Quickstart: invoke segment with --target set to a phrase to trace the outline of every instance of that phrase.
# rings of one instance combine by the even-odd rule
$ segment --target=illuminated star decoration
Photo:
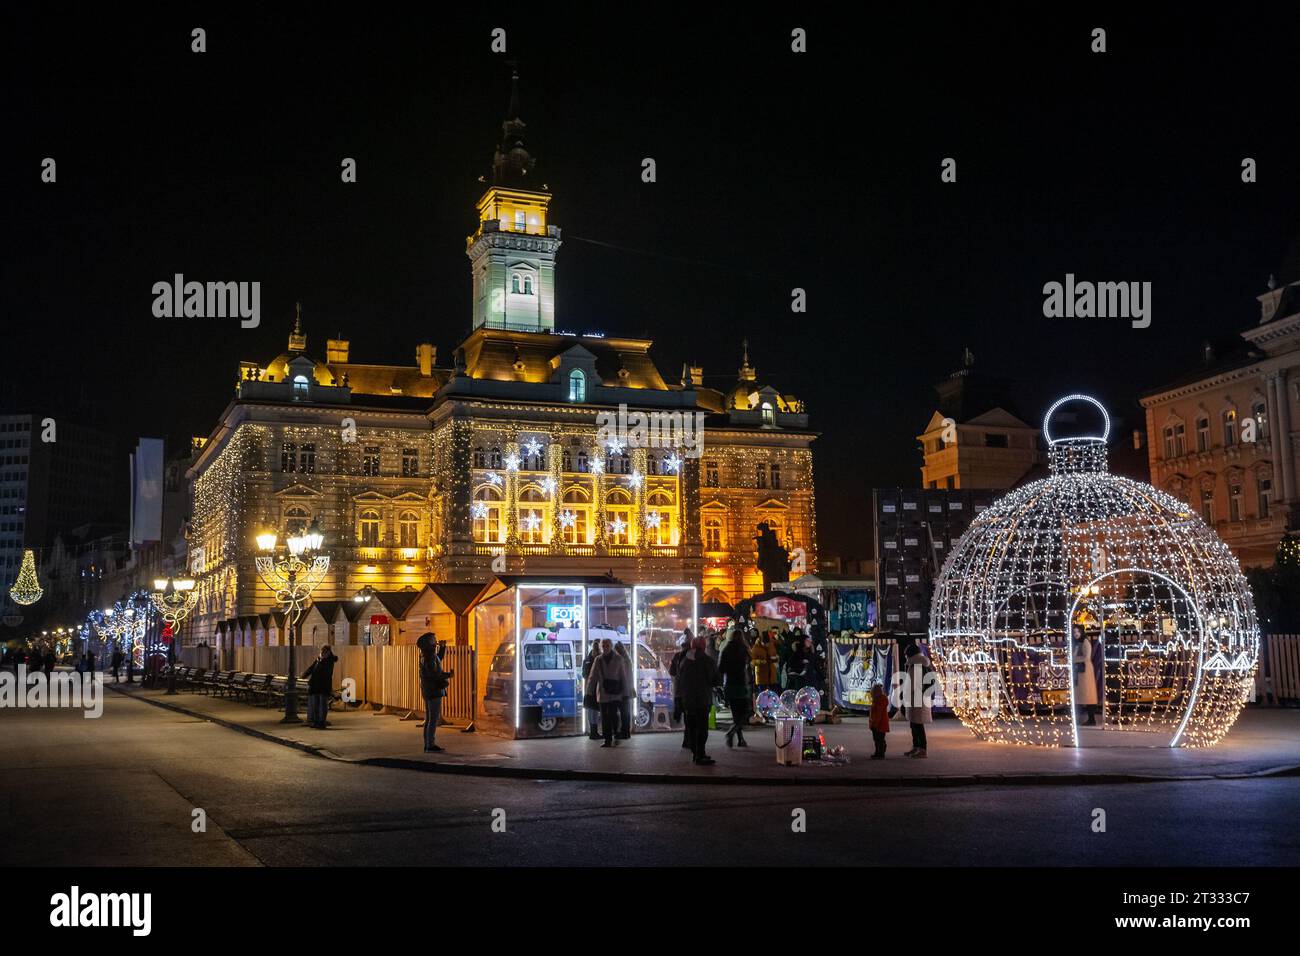
[[[626,446],[616,436],[606,443],[606,447],[610,452],[612,454],[618,454],[624,451]]]
[[[664,466],[667,473],[676,474],[679,470],[683,460],[674,454],[664,459]]]
[[[523,522],[526,530],[532,531],[537,529],[542,523],[541,517],[535,514],[530,514],[525,517]]]
[[[648,512],[645,519],[647,527],[658,528],[661,522],[661,514],[658,512]]]
[[[604,469],[604,463],[603,459],[595,458],[590,461],[590,469],[592,473],[597,474],[603,473]]]
[[[633,471],[629,478],[629,484],[634,488],[639,488],[642,483],[642,477],[639,472]]]
[[[471,506],[471,514],[474,519],[485,519],[489,510],[485,502],[479,501],[474,501]]]
[[[495,472],[488,472],[485,476],[485,480],[492,485],[498,485],[502,484],[502,479],[500,475]]]
[[[621,516],[616,516],[614,520],[609,525],[610,530],[614,532],[615,535],[622,535],[628,526]]]
[[[576,521],[576,514],[570,510],[565,510],[559,514],[559,521],[562,527],[567,528],[573,527]]]
[[[504,457],[504,466],[509,471],[514,471],[519,469],[521,462],[519,457],[512,453]]]
[[[539,485],[546,494],[553,494],[557,485],[553,478],[547,477]]]
[[[526,442],[523,446],[530,456],[537,456],[543,448],[542,444],[535,438],[533,438]]]

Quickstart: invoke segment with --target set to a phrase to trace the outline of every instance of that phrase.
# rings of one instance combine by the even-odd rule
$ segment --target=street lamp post
[[[317,523],[314,519],[309,527],[288,537],[283,552],[278,548],[276,532],[268,531],[258,535],[256,540],[261,554],[256,557],[256,568],[263,581],[275,594],[276,603],[284,606],[289,626],[288,670],[283,723],[298,723],[297,702],[296,648],[299,622],[313,591],[325,576],[330,564],[330,556],[322,552],[324,537]]]
[[[179,624],[193,609],[197,601],[197,593],[194,580],[186,578],[163,578],[154,580],[154,590],[152,594],[153,605],[162,617],[172,637],[168,649],[169,669],[167,695],[176,695],[176,645],[179,638]]]

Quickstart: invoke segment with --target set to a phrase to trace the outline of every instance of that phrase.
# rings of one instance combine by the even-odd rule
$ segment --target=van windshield
[[[547,642],[524,645],[524,665],[526,670],[570,670],[574,667],[571,646],[568,642]]]

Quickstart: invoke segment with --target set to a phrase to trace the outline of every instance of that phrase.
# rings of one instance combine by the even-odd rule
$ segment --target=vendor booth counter
[[[672,682],[668,669],[684,627],[696,632],[698,592],[693,585],[629,585],[604,577],[515,578],[499,577],[481,593],[471,612],[476,663],[477,729],[512,738],[582,735],[589,732],[588,715],[583,706],[583,663],[595,643],[608,638],[635,657],[634,695],[629,704],[633,732],[680,729],[681,724],[672,720]]]

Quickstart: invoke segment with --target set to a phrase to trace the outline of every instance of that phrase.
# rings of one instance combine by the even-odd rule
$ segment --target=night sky
[[[522,116],[564,240],[557,265],[558,328],[652,337],[659,368],[674,382],[685,359],[703,364],[709,386],[732,385],[746,335],[761,380],[804,398],[822,436],[815,444],[821,550],[865,557],[871,487],[919,482],[916,436],[935,406],[933,384],[957,368],[968,346],[980,370],[1012,378],[1029,410],[1073,389],[1099,394],[1116,414],[1138,420],[1137,394],[1196,368],[1204,338],[1230,336],[1258,320],[1257,296],[1300,230],[1300,127],[1296,114],[1295,40],[1300,15],[1233,4],[1232,14],[1206,20],[1187,6],[1154,11],[1146,23],[1090,5],[1068,12],[918,9],[842,20],[791,8],[776,19],[751,5],[712,15],[688,8],[535,5],[463,16],[440,4],[378,18],[364,4],[328,17],[168,11],[133,23],[124,10],[12,21],[6,54],[2,405],[39,411],[80,403],[123,438],[208,434],[231,395],[238,359],[267,360],[284,349],[295,300],[302,300],[310,351],[322,355],[327,335],[350,337],[353,361],[413,364],[416,342],[434,341],[442,366],[470,325],[470,280],[464,245],[509,97],[509,59],[520,61]],[[236,320],[153,318],[151,285],[178,272],[196,280],[262,281],[262,327],[241,331]],[[1122,319],[1044,319],[1041,286],[1070,272],[1084,280],[1153,282],[1153,323],[1140,331]],[[790,315],[790,288],[807,289],[809,313]],[[808,29],[809,53],[790,53],[792,27]],[[1108,28],[1108,53],[1088,51],[1094,26]],[[490,29],[507,29],[508,54],[490,53]],[[58,160],[58,183],[39,182],[42,157]],[[208,53],[190,53],[192,27],[208,30]],[[358,183],[340,183],[342,157],[358,160]],[[957,159],[958,183],[940,183],[941,158]],[[1241,159],[1257,159],[1259,182],[1241,183]],[[641,183],[641,158],[657,160],[658,183]]]

